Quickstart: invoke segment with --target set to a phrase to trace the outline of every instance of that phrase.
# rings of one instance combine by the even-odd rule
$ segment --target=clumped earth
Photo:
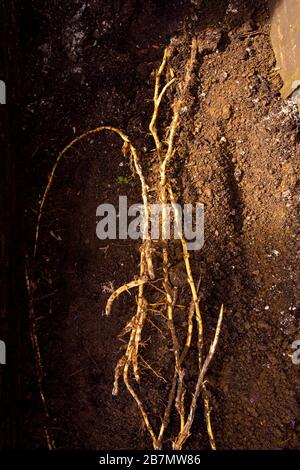
[[[176,76],[181,76],[189,56],[192,36],[198,38],[198,52],[188,99],[183,111],[170,175],[178,198],[182,202],[205,204],[205,243],[203,249],[192,253],[193,270],[201,278],[200,295],[208,345],[213,335],[221,303],[225,304],[225,316],[217,352],[208,377],[212,408],[212,422],[218,449],[299,449],[300,414],[299,367],[291,361],[291,345],[300,335],[299,234],[300,180],[299,117],[293,104],[280,98],[281,84],[269,38],[270,16],[266,0],[216,1],[101,0],[53,2],[29,0],[21,4],[19,12],[23,105],[21,117],[24,173],[27,184],[25,202],[26,249],[31,258],[38,199],[58,153],[74,136],[99,125],[114,125],[124,130],[142,151],[148,178],[152,175],[154,145],[147,129],[152,110],[153,72],[161,62],[164,48],[171,42],[175,51],[172,64]],[[117,337],[129,319],[134,303],[133,296],[125,295],[117,301],[109,318],[102,316],[110,291],[130,280],[138,273],[139,243],[130,241],[99,241],[95,234],[96,207],[104,201],[117,205],[119,195],[127,195],[130,203],[141,202],[139,185],[122,153],[120,141],[108,134],[90,137],[68,153],[58,170],[41,223],[41,240],[35,261],[30,261],[35,291],[35,314],[44,367],[44,386],[50,417],[47,423],[33,379],[33,356],[25,355],[24,372],[27,378],[27,398],[24,404],[24,447],[47,447],[42,427],[46,424],[58,447],[64,449],[150,449],[151,443],[134,402],[123,387],[117,397],[112,397],[113,371],[124,345]],[[145,338],[149,360],[157,360],[163,377],[170,366],[163,341],[150,327]],[[195,449],[209,448],[201,403],[186,448]],[[159,405],[164,396],[164,383],[157,381],[156,388],[146,381],[142,383],[145,399],[159,423]],[[168,126],[172,91],[165,99],[162,127]],[[196,371],[187,371],[192,382]]]

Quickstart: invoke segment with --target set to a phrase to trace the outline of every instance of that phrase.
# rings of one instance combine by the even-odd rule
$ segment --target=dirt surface
[[[24,174],[27,182],[25,220],[28,253],[32,253],[38,199],[59,151],[76,135],[102,124],[118,126],[125,131],[142,151],[147,176],[151,179],[153,165],[152,140],[147,131],[152,109],[153,73],[162,59],[164,47],[171,42],[174,48],[172,64],[176,76],[180,77],[189,56],[192,36],[198,37],[198,52],[190,90],[176,141],[176,150],[170,172],[178,200],[191,203],[202,202],[205,206],[205,243],[203,249],[192,253],[193,271],[201,278],[200,295],[208,345],[213,335],[221,303],[225,304],[225,318],[216,356],[208,377],[213,410],[212,419],[218,449],[296,449],[300,446],[299,369],[291,360],[291,343],[300,337],[299,238],[300,177],[299,120],[295,106],[280,99],[281,80],[275,69],[275,62],[269,38],[270,19],[266,1],[214,1],[102,0],[51,2],[28,0],[19,7],[23,99],[21,116]],[[139,186],[121,152],[121,141],[108,134],[86,139],[68,153],[58,170],[41,223],[41,239],[36,260],[30,264],[34,281],[35,309],[44,368],[44,388],[50,415],[48,426],[59,449],[136,449],[152,447],[134,402],[122,387],[118,397],[112,397],[113,370],[124,344],[116,337],[129,320],[134,303],[134,296],[124,295],[115,305],[109,319],[102,316],[110,290],[132,279],[138,271],[139,243],[127,240],[102,242],[95,237],[96,207],[103,202],[117,204],[119,195],[127,195],[131,203],[141,202]],[[32,358],[27,357],[24,373],[28,379],[28,392],[24,410],[25,437],[23,447],[46,447],[43,430],[45,419],[34,383]],[[149,346],[145,357],[164,376],[170,368],[169,346],[149,324],[144,339]],[[148,373],[143,384],[144,398],[157,424],[166,392],[163,382]],[[185,447],[191,449],[209,448],[200,404],[191,436]],[[161,127],[168,126],[171,91],[166,99]],[[196,374],[192,367],[187,378],[193,383]]]

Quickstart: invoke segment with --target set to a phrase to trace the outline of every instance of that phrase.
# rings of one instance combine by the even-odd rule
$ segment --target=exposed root
[[[55,443],[53,438],[48,428],[49,420],[49,412],[47,403],[45,397],[43,383],[43,375],[44,377],[43,367],[39,343],[37,333],[36,321],[35,314],[33,306],[33,298],[31,282],[29,271],[27,264],[25,266],[25,279],[28,298],[29,318],[30,336],[35,362],[36,371],[38,384],[38,388],[40,397],[44,411],[46,423],[43,427],[48,450],[55,450]]]
[[[150,370],[154,375],[165,383],[167,384],[168,382],[161,374],[154,370],[152,366],[146,361],[141,357],[141,361],[145,368]]]
[[[216,330],[215,334],[214,339],[210,347],[209,352],[203,365],[199,370],[198,378],[194,394],[192,400],[187,420],[183,429],[178,435],[173,445],[173,450],[180,450],[190,435],[191,429],[194,419],[197,406],[198,399],[201,392],[203,392],[203,387],[206,374],[215,352],[219,337],[223,318],[223,305],[222,305],[219,316]],[[207,394],[205,394],[206,403],[206,424],[209,425],[208,434],[211,442],[215,443],[211,427],[210,417],[210,408]],[[209,410],[209,414],[207,414],[208,409]]]
[[[137,310],[132,319],[125,327],[126,333],[131,332],[126,353],[118,362],[115,372],[115,382],[113,393],[117,393],[118,388],[117,384],[123,367],[123,376],[126,387],[136,402],[152,440],[154,449],[162,449],[165,432],[168,427],[174,404],[179,416],[180,428],[173,444],[174,449],[181,449],[190,435],[199,397],[202,392],[207,430],[212,449],[216,448],[211,424],[209,399],[205,387],[205,377],[216,348],[219,336],[223,314],[223,306],[221,310],[214,340],[203,363],[203,322],[198,299],[199,282],[196,288],[191,268],[186,240],[181,236],[182,255],[192,299],[187,310],[187,333],[183,348],[181,349],[174,321],[174,308],[176,308],[177,292],[172,286],[169,279],[169,267],[170,263],[167,236],[167,205],[170,200],[174,212],[175,222],[179,227],[179,215],[174,196],[167,174],[168,166],[174,154],[174,144],[177,131],[180,121],[180,113],[189,88],[197,50],[197,42],[194,38],[191,49],[191,56],[186,68],[186,72],[183,82],[178,87],[178,95],[175,99],[173,106],[173,115],[166,139],[160,140],[157,129],[157,122],[161,101],[166,92],[175,81],[174,77],[166,83],[160,92],[161,79],[167,65],[170,50],[165,50],[162,63],[156,73],[154,95],[154,109],[149,128],[155,143],[157,158],[160,163],[159,171],[160,181],[158,186],[148,190],[158,192],[158,197],[162,206],[161,228],[162,236],[162,246],[161,250],[163,279],[160,287],[148,280],[140,284],[137,306]],[[138,353],[142,335],[142,331],[147,317],[147,310],[159,305],[165,305],[167,322],[174,356],[174,372],[161,425],[157,437],[140,398],[130,383],[129,376],[131,368],[136,382],[141,381],[138,366]],[[186,386],[184,382],[185,373],[184,364],[189,352],[192,342],[194,317],[197,325],[197,339],[199,375],[189,409],[186,415],[185,404]],[[144,298],[144,290],[147,285],[164,295],[164,302],[152,303],[148,304]],[[142,245],[140,267],[141,265],[140,280],[146,271],[144,267],[147,252],[151,252],[151,240],[145,237]],[[108,308],[110,312],[112,301],[127,288],[124,286],[116,291],[110,298],[108,302]],[[151,366],[147,364],[149,369],[154,370]],[[163,144],[166,140],[166,150]]]
[[[211,407],[209,401],[209,397],[206,389],[205,382],[204,382],[202,386],[202,391],[204,406],[204,411],[206,423],[206,426],[210,444],[212,450],[216,450],[216,446],[215,439],[213,434],[210,414],[211,416]]]
[[[200,283],[196,286],[192,272],[187,244],[182,234],[180,240],[186,278],[189,286],[191,299],[188,306],[178,305],[178,289],[171,284],[169,273],[171,260],[167,229],[168,205],[172,206],[176,225],[180,226],[179,213],[169,179],[169,166],[176,153],[176,145],[175,141],[181,118],[181,112],[188,94],[197,52],[197,41],[195,37],[192,42],[190,58],[185,68],[185,75],[181,83],[177,82],[172,69],[169,65],[170,49],[166,48],[161,65],[156,72],[153,102],[153,112],[149,126],[155,145],[155,150],[158,166],[157,180],[150,189],[147,185],[137,151],[126,134],[117,128],[109,126],[100,126],[81,135],[68,144],[59,154],[48,178],[48,183],[40,201],[35,234],[34,255],[36,255],[39,241],[40,225],[46,202],[59,163],[69,150],[88,136],[105,131],[110,131],[118,135],[123,141],[123,153],[130,156],[133,167],[140,180],[144,211],[143,238],[140,253],[140,271],[137,278],[121,286],[112,293],[107,302],[105,311],[106,315],[110,315],[114,301],[123,293],[138,287],[135,311],[118,337],[129,335],[125,352],[118,361],[114,373],[113,396],[119,393],[119,383],[122,378],[128,391],[136,403],[146,428],[151,438],[153,447],[158,450],[162,448],[173,410],[178,413],[179,429],[173,441],[173,449],[181,449],[190,435],[199,399],[203,400],[206,426],[211,448],[216,448],[211,422],[211,411],[208,394],[205,385],[205,379],[218,343],[223,316],[223,305],[221,308],[214,338],[206,358],[203,358],[204,336],[203,322],[198,293]],[[156,328],[164,341],[169,336],[173,355],[172,376],[168,382],[169,388],[161,423],[157,432],[151,423],[152,419],[142,399],[141,375],[139,368],[139,359],[145,368],[151,371],[157,379],[167,382],[152,366],[141,357],[140,352],[142,345],[143,330],[148,321]],[[162,278],[155,279],[152,255],[154,251],[150,233],[151,215],[148,196],[150,192],[155,194],[162,206],[161,225],[162,242],[155,245],[155,251],[160,255],[161,265],[157,267],[157,271],[162,274]],[[197,326],[198,375],[193,395],[190,398],[190,391],[185,382],[185,377],[193,339],[194,322]],[[172,107],[172,116],[170,126],[166,129],[161,139],[157,129],[160,108],[163,98],[176,82],[175,96]],[[176,316],[179,307],[186,311],[186,332],[184,341],[181,341],[182,330]],[[149,317],[156,314],[164,324],[165,332],[156,326]],[[39,348],[35,345],[35,351],[41,368]],[[189,407],[186,406],[186,395],[189,395]],[[40,379],[41,398],[43,398],[42,383]],[[166,84],[161,85],[164,74]],[[161,295],[157,302],[157,291]],[[36,339],[33,333],[33,345]]]
[[[144,277],[127,283],[120,287],[115,291],[112,293],[107,302],[105,312],[107,316],[110,315],[111,308],[113,303],[116,299],[118,297],[125,291],[129,292],[129,290],[142,285],[146,283],[148,278]]]
[[[153,267],[149,236],[150,211],[148,201],[148,190],[139,161],[136,149],[132,144],[126,134],[123,133],[120,129],[109,126],[101,126],[84,133],[72,140],[59,154],[53,166],[49,176],[47,185],[40,200],[35,231],[35,238],[33,255],[35,258],[37,251],[39,238],[41,218],[42,218],[44,207],[50,190],[52,186],[53,180],[60,162],[69,150],[74,147],[75,144],[85,139],[91,135],[106,131],[110,131],[118,135],[123,141],[126,148],[128,148],[133,159],[135,169],[140,179],[144,209],[144,213],[145,219],[143,236],[146,241],[145,246],[145,254],[148,271],[150,278],[154,279]]]

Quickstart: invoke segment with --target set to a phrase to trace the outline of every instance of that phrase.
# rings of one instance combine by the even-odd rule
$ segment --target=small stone
[[[98,28],[96,28],[93,32],[92,36],[93,36],[94,39],[99,39],[101,36],[100,32]]]
[[[279,256],[280,252],[279,251],[274,249],[273,251],[272,249],[272,253],[276,256]]]
[[[253,408],[249,408],[249,410],[248,410],[251,416],[253,416],[255,418],[259,417],[258,416],[258,415],[257,411]]]
[[[237,167],[234,172],[234,176],[237,181],[240,181],[242,177],[242,171],[241,169]]]
[[[225,120],[229,120],[231,118],[232,114],[232,107],[229,105],[225,105],[222,110],[222,118]]]
[[[269,324],[262,320],[258,320],[257,325],[259,329],[265,329],[269,330],[270,328]]]
[[[207,197],[208,198],[210,199],[212,196],[212,192],[211,188],[206,188],[204,192],[204,193]]]
[[[245,50],[241,51],[241,52],[239,56],[240,60],[243,60],[244,61],[248,59],[249,58],[249,54],[248,51]]]
[[[229,75],[226,71],[223,71],[221,74],[220,78],[220,82],[223,83],[228,79]]]

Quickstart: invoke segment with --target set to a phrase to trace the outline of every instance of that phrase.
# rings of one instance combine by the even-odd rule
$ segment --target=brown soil
[[[23,160],[27,182],[25,222],[29,252],[31,252],[38,196],[45,186],[48,174],[59,150],[77,134],[102,124],[116,125],[124,130],[149,159],[144,163],[151,175],[153,143],[147,128],[152,109],[153,71],[161,61],[164,48],[172,40],[176,51],[171,64],[179,77],[188,58],[192,36],[199,37],[199,49],[191,87],[176,143],[177,149],[171,171],[177,197],[184,202],[203,202],[205,206],[205,244],[202,250],[192,254],[193,269],[201,278],[200,294],[208,344],[212,337],[221,303],[225,304],[225,319],[216,357],[209,374],[209,387],[213,407],[212,420],[218,449],[299,449],[300,414],[299,367],[291,362],[291,345],[300,333],[299,237],[300,177],[299,121],[295,107],[280,98],[281,81],[275,70],[275,62],[269,39],[269,12],[265,0],[215,1],[102,0],[53,2],[30,0],[20,6],[20,41],[22,45],[23,95],[22,127],[23,135]],[[121,144],[115,137],[105,134],[85,141],[67,156],[58,171],[42,221],[38,261],[31,265],[36,282],[35,307],[45,373],[44,386],[50,414],[49,428],[59,449],[129,449],[152,448],[134,402],[122,387],[118,397],[112,397],[113,371],[123,345],[116,337],[129,319],[135,300],[126,294],[115,305],[109,319],[102,316],[108,294],[105,287],[112,283],[115,288],[131,279],[138,272],[139,244],[128,241],[99,242],[95,233],[95,210],[103,202],[117,203],[119,195],[128,195],[130,202],[140,202],[139,182],[131,177],[131,171],[120,151]],[[42,425],[46,422],[36,392],[31,385],[32,365],[27,357],[28,396],[24,405],[25,423],[24,447],[45,447]],[[149,325],[144,337],[148,345],[146,358],[158,364],[161,375],[167,374],[170,367],[169,345]],[[165,398],[164,384],[146,374],[142,381],[144,398],[158,424],[161,403]],[[187,448],[195,449],[209,448],[200,405]],[[118,184],[118,176],[129,178],[129,184]],[[195,370],[191,367],[188,377],[193,384]],[[166,104],[164,112],[166,121],[169,116]]]

